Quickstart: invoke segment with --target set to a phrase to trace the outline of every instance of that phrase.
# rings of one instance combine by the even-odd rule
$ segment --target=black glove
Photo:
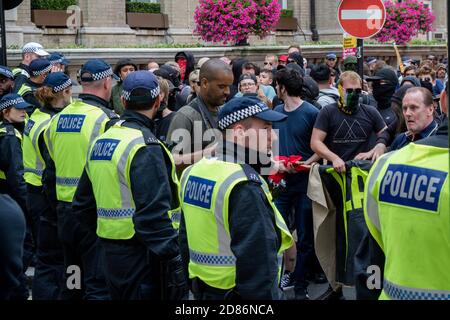
[[[181,256],[179,255],[172,259],[161,262],[161,275],[162,283],[161,287],[162,293],[162,300],[170,300],[172,301],[181,300],[188,297],[188,289],[184,274]]]

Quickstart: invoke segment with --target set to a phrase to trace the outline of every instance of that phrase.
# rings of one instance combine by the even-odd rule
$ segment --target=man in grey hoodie
[[[320,89],[319,94],[317,101],[318,105],[322,107],[334,103],[336,103],[339,98],[339,93],[338,89],[332,86],[331,79],[331,72],[329,67],[324,64],[320,64],[311,70],[310,76],[316,81]]]

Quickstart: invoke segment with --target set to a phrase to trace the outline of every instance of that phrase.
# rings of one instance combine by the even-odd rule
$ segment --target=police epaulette
[[[259,175],[250,165],[246,164],[241,164],[241,166],[249,181],[255,182],[259,184],[262,184],[262,182],[259,176]]]
[[[151,131],[151,130],[146,128],[142,128],[140,129],[143,135],[145,144],[148,145],[155,144],[159,144],[159,141],[154,135]]]
[[[15,135],[15,130],[13,126],[8,125],[6,126],[5,127],[6,131],[6,135],[15,136],[16,134]]]
[[[120,116],[118,114],[111,110],[109,110],[105,108],[107,111],[106,113],[109,119],[120,119]]]

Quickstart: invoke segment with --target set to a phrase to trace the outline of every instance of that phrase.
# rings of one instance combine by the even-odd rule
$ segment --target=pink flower
[[[432,31],[432,24],[435,19],[429,8],[425,8],[423,4],[417,0],[407,0],[397,3],[387,0],[385,4],[387,16],[386,17],[386,22],[383,28],[375,37],[376,40],[380,42],[388,42],[393,40],[399,44],[404,44],[408,42],[420,32],[427,32]]]
[[[199,4],[196,9],[194,15],[194,19],[196,24],[194,32],[200,35],[203,40],[207,41],[228,43],[233,42],[235,43],[245,39],[252,33],[262,38],[268,35],[275,27],[279,19],[281,8],[277,0],[247,0],[243,1],[233,0],[199,0]]]

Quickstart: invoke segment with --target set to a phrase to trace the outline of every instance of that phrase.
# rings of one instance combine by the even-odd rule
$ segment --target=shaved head
[[[211,59],[209,60],[203,64],[200,70],[200,79],[206,79],[210,81],[216,80],[224,74],[228,74],[229,72],[232,76],[232,70],[231,66],[227,64],[223,61],[219,59]]]
[[[199,97],[201,97],[211,111],[217,111],[218,107],[224,104],[230,93],[230,87],[233,83],[233,75],[232,68],[220,59],[211,59],[203,64],[200,70],[200,88]]]

